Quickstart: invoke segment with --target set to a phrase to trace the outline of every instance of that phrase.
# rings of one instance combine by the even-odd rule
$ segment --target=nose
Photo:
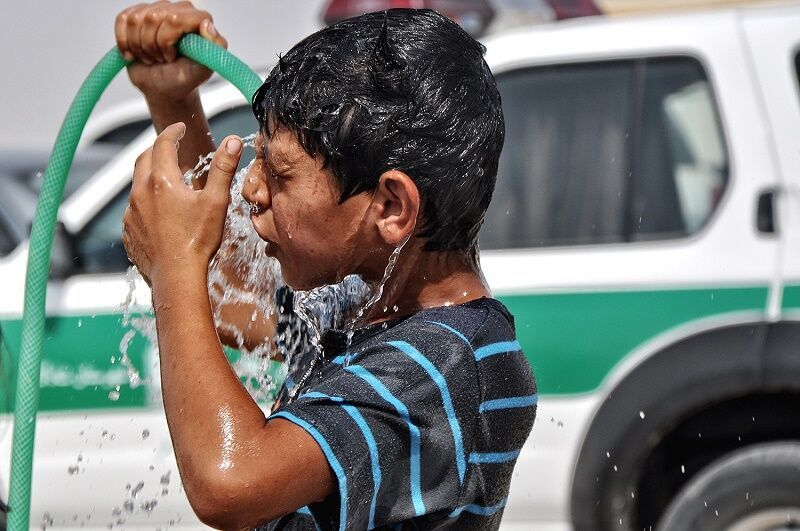
[[[255,206],[258,210],[268,210],[271,206],[271,195],[266,180],[264,172],[263,164],[256,161],[251,166],[244,180],[242,191],[242,196],[251,206],[251,212]]]

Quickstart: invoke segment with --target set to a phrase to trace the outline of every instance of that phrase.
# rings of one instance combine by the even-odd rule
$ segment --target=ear
[[[416,185],[408,175],[398,170],[389,170],[382,174],[373,195],[373,204],[376,209],[376,226],[380,238],[389,245],[398,245],[407,237],[413,234],[420,209],[420,196]]]

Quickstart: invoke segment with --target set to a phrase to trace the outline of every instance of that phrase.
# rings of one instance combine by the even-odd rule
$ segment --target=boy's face
[[[251,220],[258,235],[268,242],[267,253],[279,261],[285,282],[295,289],[306,289],[337,282],[347,274],[358,272],[373,245],[368,241],[367,212],[371,199],[370,194],[358,194],[339,204],[339,192],[335,178],[330,168],[323,168],[322,157],[311,157],[302,147],[293,133],[281,126],[270,139],[260,134],[255,144],[256,158],[245,180],[242,195],[251,205]]]

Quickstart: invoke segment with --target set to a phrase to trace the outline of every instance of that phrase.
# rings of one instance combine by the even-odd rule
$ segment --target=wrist
[[[176,300],[193,300],[197,297],[208,299],[208,264],[195,264],[178,267],[156,268],[150,272],[150,277],[153,305],[156,310],[164,306],[172,306]]]
[[[173,94],[162,92],[144,92],[144,96],[150,112],[154,119],[162,116],[172,123],[172,118],[189,116],[187,112],[191,113],[202,107],[198,87],[188,93],[182,94]]]

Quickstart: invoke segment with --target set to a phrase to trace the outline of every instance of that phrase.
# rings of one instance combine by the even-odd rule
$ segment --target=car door
[[[770,123],[769,138],[774,147],[778,170],[782,180],[780,190],[775,198],[778,218],[777,229],[783,239],[781,271],[782,282],[784,286],[780,303],[784,317],[796,320],[800,311],[800,134],[800,40],[800,35],[797,30],[800,25],[800,8],[782,6],[773,8],[746,11],[742,23],[753,68],[757,72],[758,88]]]
[[[536,372],[540,392],[539,419],[519,460],[505,521],[568,522],[570,492],[577,453],[592,415],[613,382],[654,350],[701,327],[765,317],[771,297],[778,250],[776,238],[760,233],[754,222],[759,192],[777,184],[777,177],[763,164],[770,159],[770,148],[763,135],[766,127],[743,57],[736,55],[741,43],[733,15],[591,21],[508,35],[487,42],[487,59],[496,76],[504,105],[506,136],[496,190],[481,233],[482,265],[493,291],[515,314],[518,337]],[[761,260],[741,260],[743,250]]]

